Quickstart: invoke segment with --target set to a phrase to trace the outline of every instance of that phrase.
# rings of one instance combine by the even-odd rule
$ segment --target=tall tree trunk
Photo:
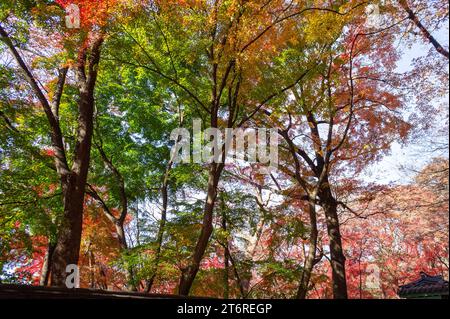
[[[315,206],[315,199],[310,199],[309,206],[309,216],[311,228],[310,232],[309,245],[309,249],[302,273],[299,286],[297,293],[297,299],[305,299],[308,291],[312,271],[316,263],[316,254],[318,234],[317,225],[316,211]]]
[[[189,265],[182,270],[179,287],[179,294],[184,296],[188,295],[200,266],[200,263],[206,250],[209,240],[213,230],[213,212],[217,194],[217,187],[224,164],[210,163],[207,194],[204,210],[203,217],[202,229],[195,248],[189,262]]]
[[[64,213],[62,222],[59,228],[57,243],[55,249],[52,259],[52,273],[51,280],[52,286],[65,286],[66,272],[66,266],[70,264],[78,264],[80,246],[82,229],[82,219],[84,196],[84,192],[79,189],[76,184],[77,179],[73,173],[68,176],[68,182],[63,186],[64,190],[63,194],[64,198]]]
[[[325,213],[327,229],[329,240],[332,272],[333,290],[333,295],[334,299],[348,299],[345,268],[345,257],[343,251],[340,228],[337,211],[337,202],[333,196],[329,186],[327,178],[322,184],[319,195],[320,201]]]
[[[51,261],[53,253],[55,248],[55,244],[49,242],[45,256],[41,272],[40,280],[39,282],[40,286],[48,286],[50,277],[51,267]]]
[[[61,182],[63,191],[64,213],[62,222],[59,229],[56,246],[52,260],[52,277],[51,281],[53,286],[65,286],[66,272],[66,265],[78,263],[82,229],[82,224],[84,197],[90,159],[90,153],[92,141],[93,125],[94,99],[94,91],[97,75],[97,70],[100,57],[100,49],[104,39],[100,37],[90,46],[85,47],[80,51],[76,73],[80,94],[78,104],[78,123],[77,138],[74,153],[74,159],[71,171],[67,174],[61,175]]]
[[[50,128],[52,145],[54,152],[55,168],[60,179],[63,196],[64,213],[59,227],[56,245],[51,261],[51,285],[56,286],[65,286],[66,270],[66,265],[78,263],[81,238],[84,195],[89,165],[93,126],[94,94],[101,48],[104,39],[101,35],[90,42],[85,42],[79,52],[77,64],[74,71],[76,75],[79,89],[78,114],[78,126],[76,143],[74,151],[72,168],[70,169],[67,161],[66,152],[59,120],[59,114],[58,110],[67,72],[67,68],[60,69],[57,86],[51,103],[41,89],[35,77],[17,50],[4,28],[0,24],[0,40],[5,43],[14,57],[43,108]]]

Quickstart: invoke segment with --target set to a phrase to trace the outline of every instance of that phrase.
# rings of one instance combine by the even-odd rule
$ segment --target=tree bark
[[[309,201],[309,215],[310,223],[311,231],[310,229],[309,247],[309,251],[305,262],[300,281],[299,287],[297,293],[297,299],[305,299],[308,292],[311,275],[314,267],[316,263],[316,254],[318,234],[317,223],[316,211],[315,206],[315,199]]]
[[[76,73],[80,94],[78,104],[78,123],[77,138],[74,153],[74,159],[71,171],[67,174],[61,175],[61,182],[63,191],[64,211],[63,219],[59,229],[56,246],[52,260],[52,286],[65,286],[66,270],[66,265],[78,263],[82,229],[82,221],[84,198],[90,159],[90,153],[92,141],[93,125],[94,99],[94,89],[96,81],[98,64],[100,59],[100,49],[104,38],[99,37],[90,47],[86,46],[80,51]],[[88,58],[88,49],[90,49],[90,55]]]
[[[56,246],[51,261],[51,285],[56,286],[65,286],[66,270],[67,264],[78,264],[81,237],[84,196],[90,157],[91,142],[93,127],[94,93],[94,89],[97,77],[97,70],[100,57],[100,49],[104,38],[100,36],[90,44],[86,42],[80,50],[75,71],[80,94],[78,104],[78,125],[77,138],[73,158],[73,164],[70,170],[68,164],[59,119],[58,110],[67,72],[67,68],[60,69],[59,78],[53,100],[51,104],[41,89],[38,82],[17,50],[4,28],[0,25],[0,38],[7,46],[14,57],[40,103],[45,113],[50,127],[52,146],[55,153],[55,167],[61,182],[64,211],[61,224],[59,227]]]
[[[329,182],[328,173],[328,169],[330,161],[330,151],[327,152],[327,156],[323,156],[322,144],[318,124],[312,113],[308,112],[307,117],[310,128],[313,145],[317,164],[314,163],[305,152],[296,147],[293,142],[289,137],[287,131],[280,131],[280,135],[284,137],[289,146],[291,152],[293,156],[295,167],[295,174],[294,176],[305,192],[309,193],[308,189],[312,188],[301,175],[301,165],[299,160],[297,154],[302,157],[318,180],[317,185],[313,187],[318,190],[319,203],[325,213],[327,229],[330,244],[330,255],[332,271],[333,291],[333,295],[335,299],[347,299],[347,290],[345,268],[345,257],[343,253],[339,222],[337,212],[337,202],[332,193]],[[330,129],[325,149],[329,149],[330,145],[332,131]]]
[[[87,253],[88,257],[89,273],[89,287],[93,289],[97,288],[96,287],[96,280],[95,276],[96,268],[95,257],[94,253],[91,249],[91,244],[89,244],[89,247],[86,253]]]
[[[228,300],[229,296],[229,259],[230,255],[229,250],[229,244],[228,239],[227,239],[224,244],[224,271],[223,275],[224,291],[223,298]],[[225,204],[222,198],[222,229],[225,233],[227,230],[227,222],[225,208]]]
[[[179,294],[184,296],[188,295],[200,266],[200,263],[206,250],[209,240],[213,230],[213,211],[217,196],[217,187],[224,164],[212,163],[210,165],[208,183],[207,195],[204,210],[202,227],[200,235],[188,266],[183,269],[179,285]]]
[[[53,253],[55,248],[55,244],[49,242],[47,250],[45,255],[43,264],[41,272],[40,280],[39,282],[40,286],[48,286],[50,277],[51,267],[51,261]]]
[[[234,275],[239,288],[239,289],[241,296],[242,299],[246,299],[248,294],[248,281],[246,281],[246,285],[243,281],[238,271],[238,269],[235,261],[231,254],[231,253],[228,247],[228,256],[232,266]]]
[[[325,179],[320,190],[319,196],[321,204],[325,212],[327,229],[329,241],[332,272],[333,290],[333,295],[334,299],[348,299],[345,268],[345,256],[344,256],[339,222],[337,212],[337,202],[332,193],[327,179]]]
[[[298,157],[300,150],[296,148],[292,140],[289,136],[287,131],[281,131],[280,134],[285,139],[289,146],[289,149],[294,161],[295,167],[295,172],[294,176],[302,190],[307,193],[306,197],[308,201],[308,207],[310,226],[309,251],[305,262],[296,296],[297,299],[305,299],[308,291],[312,271],[315,265],[318,261],[316,258],[317,242],[318,238],[317,219],[316,205],[317,195],[317,190],[321,185],[316,185],[313,191],[301,174],[301,165]],[[317,143],[319,138],[317,127],[311,129],[315,143]],[[313,173],[317,175],[318,170],[312,161],[308,161]],[[317,161],[320,166],[324,164],[323,158],[319,156]],[[315,123],[310,114],[308,118],[310,123]],[[320,184],[321,179],[319,175],[318,179]]]

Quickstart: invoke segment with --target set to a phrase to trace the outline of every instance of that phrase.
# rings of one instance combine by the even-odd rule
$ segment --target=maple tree
[[[362,204],[361,214],[373,215],[370,219],[362,220],[351,220],[344,226],[348,235],[344,235],[348,244],[348,249],[352,250],[351,259],[354,266],[355,292],[359,290],[373,298],[392,298],[396,296],[397,286],[415,280],[417,273],[424,272],[434,275],[441,275],[445,276],[448,271],[448,200],[448,159],[437,158],[417,174],[415,182],[409,185],[385,189],[370,199],[370,204]],[[366,276],[371,275],[364,270],[371,265],[375,265],[379,276],[379,283],[371,289],[365,288]],[[362,285],[358,277],[362,276]],[[353,297],[362,297],[357,295]]]
[[[448,147],[448,103],[448,45],[439,37],[448,22],[448,3],[443,1],[373,1],[381,14],[374,25],[364,1],[202,0],[165,0],[147,1],[29,0],[19,2],[7,0],[0,4],[0,281],[65,287],[66,265],[75,263],[80,267],[81,287],[228,298],[395,298],[398,286],[414,279],[420,271],[448,276],[448,155],[443,150]],[[178,162],[171,151],[181,140],[170,139],[173,129],[194,130],[194,119],[202,119],[203,128],[231,129],[270,128],[278,132],[278,166],[268,169],[262,162],[229,161],[225,144],[217,146],[219,161],[207,160],[188,164]],[[414,178],[398,183],[369,182],[368,172],[398,145],[413,147],[419,143],[425,150],[423,168],[409,158],[404,159],[405,172],[414,163]],[[70,4],[80,8],[80,28],[68,28],[64,21]],[[408,69],[399,67],[417,45],[430,51],[412,59]],[[203,144],[210,142],[209,130],[202,133]]]
[[[0,33],[3,41],[9,49],[23,73],[47,118],[48,124],[51,130],[51,142],[54,155],[54,167],[61,181],[61,187],[64,205],[64,216],[59,227],[56,245],[51,256],[52,284],[60,286],[65,285],[65,265],[70,264],[77,264],[79,252],[82,224],[81,226],[85,186],[88,172],[93,125],[94,99],[94,91],[97,75],[100,56],[100,50],[103,40],[103,36],[88,31],[87,35],[75,40],[75,46],[80,48],[73,52],[75,62],[71,63],[66,60],[70,58],[70,51],[65,51],[62,43],[56,45],[57,52],[51,52],[49,58],[62,54],[63,60],[55,60],[53,68],[57,70],[57,78],[53,82],[53,87],[50,94],[39,85],[39,79],[33,74],[37,70],[32,70],[22,56],[5,28],[0,25]],[[68,160],[67,152],[60,123],[60,105],[70,64],[72,65],[75,76],[75,85],[79,90],[79,97],[78,108],[79,112],[76,142],[72,150],[74,154],[71,165]],[[49,36],[56,35],[62,42],[64,38],[53,30],[42,30],[46,33],[39,36]],[[6,17],[10,14],[7,10]]]

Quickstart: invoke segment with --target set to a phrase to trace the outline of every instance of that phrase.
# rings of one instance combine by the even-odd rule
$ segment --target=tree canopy
[[[79,265],[81,287],[231,298],[396,298],[397,286],[414,279],[421,270],[448,278],[448,45],[441,35],[448,34],[448,1],[386,1],[222,0],[164,0],[142,1],[120,0],[44,0],[4,1],[0,4],[0,281],[48,286],[66,286],[66,265]],[[399,170],[405,179],[391,184],[371,180],[369,174],[399,146],[409,150],[420,146],[420,154],[395,159],[385,174]],[[227,145],[227,132],[242,133],[246,152],[232,156],[226,146],[239,147],[238,136]],[[278,157],[274,166],[263,160],[265,147]],[[188,149],[190,162],[178,160],[184,147]],[[176,133],[188,133],[187,141]],[[258,157],[249,154],[258,147]]]

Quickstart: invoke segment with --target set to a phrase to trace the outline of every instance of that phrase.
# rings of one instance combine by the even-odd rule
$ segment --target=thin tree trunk
[[[121,252],[127,254],[129,247],[126,238],[124,226],[125,220],[128,214],[128,198],[125,186],[125,180],[120,172],[113,163],[111,159],[107,156],[103,148],[101,138],[100,140],[100,144],[94,143],[104,163],[112,172],[119,186],[119,195],[122,209],[119,217],[114,216],[105,202],[92,186],[88,185],[89,187],[88,194],[98,201],[103,208],[103,211],[108,219],[114,224]],[[131,291],[138,291],[137,287],[134,281],[134,272],[133,267],[130,266],[127,270],[128,289]]]
[[[421,32],[424,38],[428,40],[434,47],[438,53],[439,53],[448,59],[449,59],[449,52],[436,40],[422,23],[417,16],[409,6],[407,2],[407,0],[399,0],[399,2],[402,7],[408,14],[408,19],[410,19]]]
[[[294,160],[295,168],[295,178],[303,191],[309,193],[306,197],[308,201],[309,218],[311,227],[309,244],[311,245],[305,262],[296,296],[297,299],[305,299],[308,291],[312,271],[315,265],[319,261],[316,261],[316,254],[318,234],[317,223],[317,214],[315,205],[316,205],[318,184],[314,187],[314,191],[310,191],[307,183],[301,174],[301,167],[300,162],[297,156],[298,152],[292,140],[289,136],[287,131],[281,131],[281,136],[285,139],[289,146],[289,149]],[[311,128],[315,143],[317,143],[319,137],[317,129]],[[312,162],[310,165],[314,173],[317,173],[317,169]],[[315,123],[314,119],[312,119],[310,114],[308,119],[310,123]],[[323,158],[318,157],[319,164],[323,164]],[[318,179],[320,184],[321,179],[320,176]]]
[[[297,299],[305,299],[308,291],[312,271],[316,263],[316,254],[318,234],[317,225],[316,211],[315,206],[315,199],[311,199],[309,203],[309,213],[310,225],[311,229],[310,231],[309,246],[309,250],[308,255],[305,262],[300,281],[299,287],[297,293]]]
[[[234,275],[238,285],[241,295],[242,299],[245,299],[247,296],[248,285],[247,284],[247,289],[239,274],[236,263],[229,250],[228,248],[228,253],[229,259],[233,268]]]
[[[40,281],[40,286],[48,286],[50,277],[51,267],[51,261],[53,253],[55,248],[55,244],[49,242],[45,256],[41,272]]]
[[[168,163],[163,178],[161,190],[162,204],[161,217],[157,237],[157,246],[155,254],[155,260],[151,277],[148,281],[147,279],[144,290],[148,294],[152,288],[157,275],[158,267],[160,262],[162,246],[164,237],[165,230],[165,226],[167,221],[168,199],[169,181],[170,173],[172,169],[174,162],[176,154],[173,154]],[[178,114],[180,115],[179,124],[180,128],[184,126],[184,116],[181,107],[180,103],[178,103]],[[177,143],[181,142],[181,138],[175,142]],[[177,145],[175,145],[176,150]],[[177,99],[178,102],[178,96]]]
[[[229,299],[229,256],[229,249],[227,248],[225,248],[224,253],[224,274],[223,278],[224,284],[224,291],[223,298],[225,299]]]
[[[332,272],[333,288],[333,295],[334,299],[348,299],[345,268],[345,256],[344,256],[339,223],[337,212],[337,203],[331,192],[331,190],[328,185],[328,180],[325,179],[319,195],[321,203],[325,213],[326,219],[327,229],[329,240]]]
[[[209,240],[213,230],[213,212],[217,194],[217,187],[223,167],[223,164],[212,163],[210,165],[207,195],[204,209],[202,229],[195,248],[188,265],[182,271],[179,287],[179,294],[184,296],[188,295],[200,266],[200,263],[206,250]]]
[[[120,220],[116,220],[115,224],[116,232],[118,236],[118,240],[120,245],[121,251],[125,253],[126,254],[128,253],[129,247],[125,236],[124,223],[119,219]],[[129,266],[127,270],[127,278],[129,283],[128,288],[131,291],[138,291],[138,289],[135,282],[134,281],[134,271],[133,267]]]
[[[96,289],[95,276],[95,257],[93,252],[91,249],[90,244],[87,253],[88,257],[89,273],[89,287],[94,289],[95,287]]]
[[[223,278],[224,286],[224,291],[223,298],[228,300],[229,296],[229,255],[230,257],[229,250],[229,245],[228,238],[224,244],[224,274]],[[227,230],[227,224],[225,208],[225,204],[222,197],[222,229],[225,233]]]
[[[242,299],[246,297],[246,290],[240,276],[236,265],[229,248],[229,242],[228,240],[224,243],[219,242],[219,244],[223,246],[224,250],[224,299],[229,299],[229,293],[230,287],[229,283],[230,265],[232,266],[234,275],[240,291]],[[226,207],[223,197],[221,199],[222,221],[222,230],[227,231]]]
[[[109,208],[104,201],[91,185],[87,184],[89,189],[85,192],[88,194],[98,202],[102,206],[105,216],[113,223],[116,230],[117,238],[120,248],[120,250],[126,254],[129,248],[126,238],[124,226],[124,220],[127,214],[127,209],[122,208],[122,212],[119,218],[115,217],[111,212]],[[134,277],[134,271],[132,267],[129,267],[127,270],[128,282],[132,282],[129,285],[129,291],[137,291],[137,288],[133,281]],[[121,191],[121,194],[123,195],[126,193]],[[124,202],[127,203],[126,199]]]
[[[361,263],[361,256],[358,260],[359,279],[359,299],[362,299],[362,280]]]
[[[152,271],[152,275],[150,279],[146,281],[145,292],[148,293],[150,292],[152,288],[157,274],[157,270],[159,265],[161,254],[162,245],[164,237],[165,227],[167,219],[168,199],[168,188],[169,176],[173,163],[172,159],[168,164],[165,173],[161,190],[162,200],[162,206],[160,223],[157,236],[157,247],[155,253],[155,258],[154,265]]]

